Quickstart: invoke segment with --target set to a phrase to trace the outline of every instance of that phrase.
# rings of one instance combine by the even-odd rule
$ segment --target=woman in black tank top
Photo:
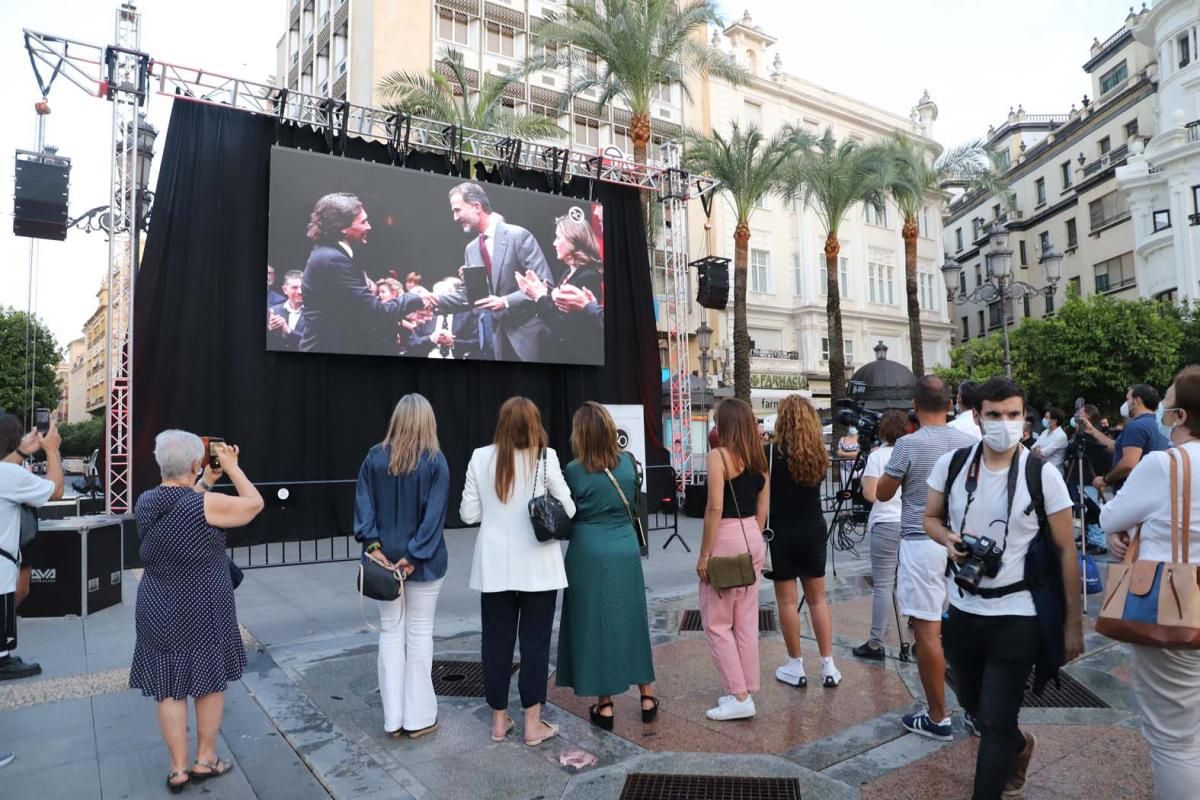
[[[728,399],[717,406],[716,419],[722,445],[708,455],[708,501],[704,518],[704,532],[696,571],[700,579],[699,600],[706,636],[723,685],[723,690],[716,706],[705,713],[713,721],[752,718],[757,712],[751,694],[759,689],[758,614],[759,573],[766,553],[761,530],[769,501],[769,489],[766,485],[766,463],[758,437],[754,415],[748,404],[738,399]],[[749,586],[717,590],[709,582],[708,563],[712,557],[735,557],[749,551],[756,580]]]
[[[827,528],[821,497],[821,486],[828,469],[829,459],[823,440],[820,420],[814,408],[800,395],[791,395],[780,403],[775,429],[775,441],[768,447],[771,499],[770,527],[775,534],[770,544],[772,562],[769,577],[773,580],[781,628],[789,658],[776,672],[776,680],[800,688],[808,686],[801,651],[801,626],[796,580],[800,581],[809,611],[821,658],[823,687],[834,688],[840,683],[841,675],[834,664],[832,649],[832,615],[827,601],[824,581],[827,546]]]

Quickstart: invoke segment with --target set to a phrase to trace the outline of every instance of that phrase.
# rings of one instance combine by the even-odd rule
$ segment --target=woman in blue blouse
[[[385,731],[393,737],[419,738],[437,730],[437,702],[432,683],[433,623],[437,599],[447,567],[448,556],[443,534],[448,498],[448,466],[438,444],[435,418],[430,404],[421,394],[404,395],[395,407],[385,440],[368,451],[357,481],[354,531],[367,556],[390,569],[402,568],[408,577],[403,598],[380,605],[381,625],[378,668]]]

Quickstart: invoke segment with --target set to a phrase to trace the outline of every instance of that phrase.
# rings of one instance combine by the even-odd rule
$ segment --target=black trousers
[[[522,708],[526,708],[546,702],[549,652],[557,595],[556,590],[537,592],[519,592],[515,591],[487,592],[481,594],[482,638],[482,665],[487,703],[494,710],[507,709],[514,644],[520,642],[520,665],[518,685]]]
[[[953,672],[957,697],[964,710],[974,716],[980,736],[972,800],[998,800],[1012,772],[1016,755],[1024,749],[1025,741],[1017,723],[1025,686],[1037,654],[1039,635],[1036,618],[1021,616],[983,616],[963,612],[952,606],[943,628],[943,645],[947,661]]]

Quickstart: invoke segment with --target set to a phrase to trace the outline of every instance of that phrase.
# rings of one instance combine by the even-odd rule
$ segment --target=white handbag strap
[[[405,575],[403,569],[398,569],[393,573],[399,584],[399,594],[397,599],[401,604],[401,614],[395,624],[389,628],[384,628],[381,620],[380,627],[376,628],[368,619],[365,610],[364,582],[365,583],[364,565],[360,562],[359,568],[360,610],[364,622],[372,632],[391,632],[395,630],[403,623],[406,612]]]

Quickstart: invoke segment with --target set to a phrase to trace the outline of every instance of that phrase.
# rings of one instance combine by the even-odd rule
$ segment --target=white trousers
[[[1143,717],[1143,734],[1149,746],[1156,800],[1195,800],[1200,788],[1200,651],[1171,650],[1133,645],[1133,669],[1135,697]]]
[[[429,582],[408,581],[405,585],[405,599],[379,603],[381,627],[378,655],[378,672],[385,731],[392,732],[402,729],[412,731],[431,726],[437,719],[437,700],[431,678],[433,654],[433,626],[437,600],[444,578]]]

